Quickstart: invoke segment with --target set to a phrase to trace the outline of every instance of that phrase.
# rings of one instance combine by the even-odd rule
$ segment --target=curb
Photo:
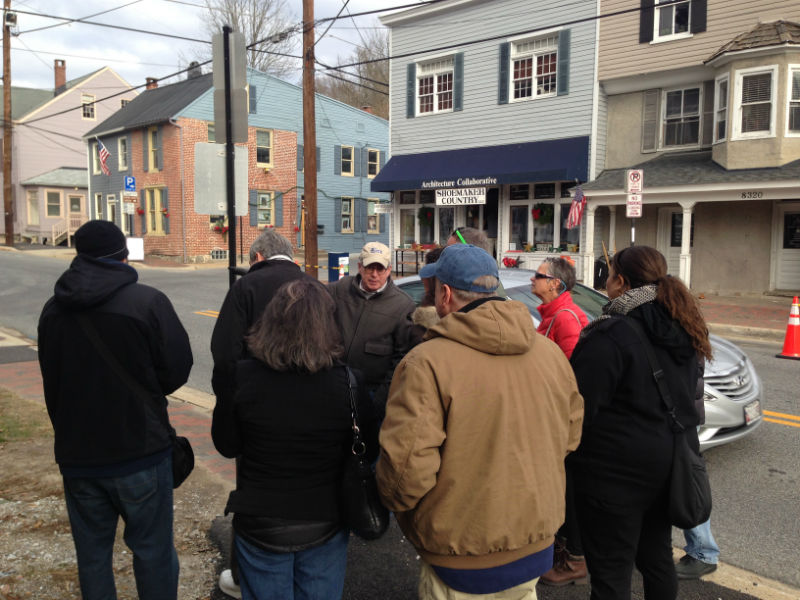
[[[745,341],[755,338],[762,340],[775,341],[780,343],[784,342],[785,332],[780,330],[768,328],[764,328],[717,323],[708,323],[709,332],[727,338],[734,338]]]

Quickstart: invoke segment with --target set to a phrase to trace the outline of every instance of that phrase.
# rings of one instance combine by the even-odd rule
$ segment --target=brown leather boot
[[[559,587],[571,584],[584,585],[588,583],[588,576],[585,559],[582,557],[576,557],[569,555],[557,564],[551,569],[540,577],[540,583],[551,586]]]

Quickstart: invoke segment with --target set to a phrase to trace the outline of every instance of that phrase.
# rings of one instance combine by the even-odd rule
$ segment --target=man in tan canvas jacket
[[[442,320],[428,331],[425,341],[409,352],[396,369],[389,394],[386,415],[380,434],[381,456],[377,466],[378,483],[383,502],[394,512],[403,531],[421,555],[420,598],[445,598],[454,589],[460,598],[534,598],[537,578],[552,566],[554,535],[564,518],[565,456],[579,445],[584,406],[570,364],[556,345],[535,332],[529,312],[523,304],[493,296],[498,284],[497,264],[484,250],[468,245],[447,246],[438,261],[422,269],[421,277],[435,277],[436,309]]]

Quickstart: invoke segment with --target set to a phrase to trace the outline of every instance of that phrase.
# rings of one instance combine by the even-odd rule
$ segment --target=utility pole
[[[12,120],[11,95],[10,46],[10,26],[6,21],[6,15],[10,9],[10,0],[4,0],[3,27],[3,95],[4,113],[3,136],[3,197],[5,221],[5,244],[13,247],[14,237],[14,208],[12,198],[12,183],[11,179],[12,167]]]
[[[314,9],[313,0],[303,0],[303,119],[304,171],[304,199],[305,211],[304,226],[306,273],[318,280],[317,264],[318,260],[317,231],[317,175],[316,152],[315,111],[315,61],[314,46],[315,42],[314,27]]]

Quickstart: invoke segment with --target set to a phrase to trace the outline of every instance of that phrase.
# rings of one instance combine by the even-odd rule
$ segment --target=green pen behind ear
[[[466,245],[467,243],[459,230],[456,230],[456,234],[459,239],[461,242],[462,243]]]

